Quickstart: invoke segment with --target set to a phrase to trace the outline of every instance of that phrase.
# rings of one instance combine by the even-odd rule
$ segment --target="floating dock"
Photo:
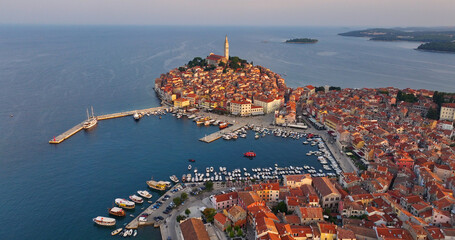
[[[152,108],[149,108],[145,109],[135,110],[123,112],[109,114],[97,116],[96,118],[98,121],[110,119],[123,117],[132,115],[137,112],[140,113],[154,112],[155,111],[162,110],[166,107],[156,107]],[[51,144],[58,144],[62,142],[83,129],[83,121],[75,126],[61,134],[55,137],[48,142]]]
[[[199,139],[199,141],[200,141],[208,143],[212,142],[221,138],[224,134],[233,132],[245,126],[246,125],[240,124],[235,124],[231,126],[216,132]]]

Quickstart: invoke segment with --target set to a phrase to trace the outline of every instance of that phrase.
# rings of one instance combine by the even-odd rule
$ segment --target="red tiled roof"
[[[179,224],[183,235],[184,240],[210,240],[210,238],[208,234],[202,221],[202,220],[195,218],[190,218]]]

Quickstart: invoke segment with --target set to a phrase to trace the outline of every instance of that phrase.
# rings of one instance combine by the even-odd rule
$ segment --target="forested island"
[[[374,41],[402,41],[425,42],[416,49],[421,50],[435,51],[448,52],[455,52],[454,47],[455,49],[455,29],[451,28],[415,28],[395,29],[379,28],[370,29],[353,31],[338,34],[342,36],[363,37],[368,37]]]
[[[285,43],[317,43],[318,41],[317,39],[305,38],[296,38],[294,39],[290,39],[285,41]]]
[[[455,53],[455,42],[431,42],[429,43],[425,43],[420,45],[417,49],[420,50],[431,51],[450,52]]]

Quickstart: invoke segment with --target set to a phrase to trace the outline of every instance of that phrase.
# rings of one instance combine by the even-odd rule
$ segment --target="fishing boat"
[[[214,170],[213,166],[210,167],[210,172],[213,172]]]
[[[163,191],[170,187],[171,183],[166,181],[158,181],[150,180],[146,182],[149,187],[156,190]]]
[[[170,175],[170,180],[174,182],[174,183],[178,183],[179,181],[179,179],[175,176],[177,175],[172,175],[171,177]]]
[[[188,165],[188,170],[191,170],[192,169],[192,165],[190,165],[192,164]]]
[[[125,199],[124,199],[119,198],[115,199],[115,204],[116,204],[120,207],[128,209],[134,209],[135,207],[135,203]]]
[[[86,131],[87,130],[91,128],[97,124],[97,120],[95,116],[94,117],[93,107],[91,107],[92,115],[89,115],[88,108],[87,110],[87,120],[83,123],[83,127]]]
[[[116,220],[113,218],[99,216],[95,218],[93,218],[93,222],[99,225],[104,226],[114,226],[116,224]]]
[[[134,238],[137,234],[137,230],[134,230],[133,236]]]
[[[191,159],[187,160],[190,162],[195,162],[197,160]]]
[[[128,197],[132,200],[132,201],[136,203],[141,204],[143,203],[143,199],[140,197],[136,195],[132,195]]]
[[[212,123],[208,120],[204,122],[205,127],[206,126],[208,126]]]
[[[148,191],[144,190],[138,190],[137,192],[141,197],[148,198],[148,199],[152,198],[152,193],[151,195]]]
[[[228,123],[224,122],[222,122],[219,124],[219,128],[220,130],[228,127]]]
[[[249,151],[249,152],[244,153],[244,156],[249,158],[253,158],[257,156],[256,155],[253,151]]]
[[[119,228],[111,232],[111,235],[114,236],[121,232],[122,230],[122,228]]]
[[[112,207],[114,208],[109,208],[108,210],[109,214],[116,216],[122,217],[126,215],[124,210],[122,208],[118,207]]]

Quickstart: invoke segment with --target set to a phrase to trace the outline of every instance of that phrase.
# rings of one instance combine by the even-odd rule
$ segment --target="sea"
[[[152,177],[157,180],[168,180],[170,175],[187,173],[188,158],[197,159],[193,166],[199,168],[226,166],[228,170],[236,168],[272,167],[276,163],[282,166],[320,166],[315,157],[304,154],[313,148],[296,140],[267,136],[256,141],[250,132],[247,138],[234,141],[219,140],[209,144],[198,141],[201,137],[216,131],[216,127],[198,127],[189,119],[180,119],[167,115],[162,118],[145,117],[136,123],[131,117],[102,121],[93,130],[78,133],[61,144],[51,145],[47,141],[85,119],[87,107],[93,106],[96,115],[158,106],[159,102],[153,90],[154,80],[163,73],[180,66],[197,56],[204,57],[211,53],[222,54],[225,35],[229,38],[231,56],[237,56],[281,74],[289,87],[310,85],[320,86],[327,85],[353,88],[394,86],[401,88],[428,89],[455,93],[455,54],[415,51],[419,43],[405,42],[374,42],[364,38],[343,37],[336,34],[357,29],[348,27],[233,27],[143,26],[36,26],[0,25],[0,239],[111,239],[112,228],[94,226],[92,219],[97,216],[107,216],[107,208],[112,207],[115,198],[125,198],[139,190],[148,188],[145,182]],[[161,239],[160,232],[152,227],[139,228],[137,239]],[[299,37],[318,38],[317,44],[284,44],[284,40]],[[253,149],[258,156],[251,160],[242,157],[243,153]],[[117,227],[123,226],[131,217],[118,220]],[[147,204],[127,213],[137,215]],[[153,191],[155,200],[160,194]]]

